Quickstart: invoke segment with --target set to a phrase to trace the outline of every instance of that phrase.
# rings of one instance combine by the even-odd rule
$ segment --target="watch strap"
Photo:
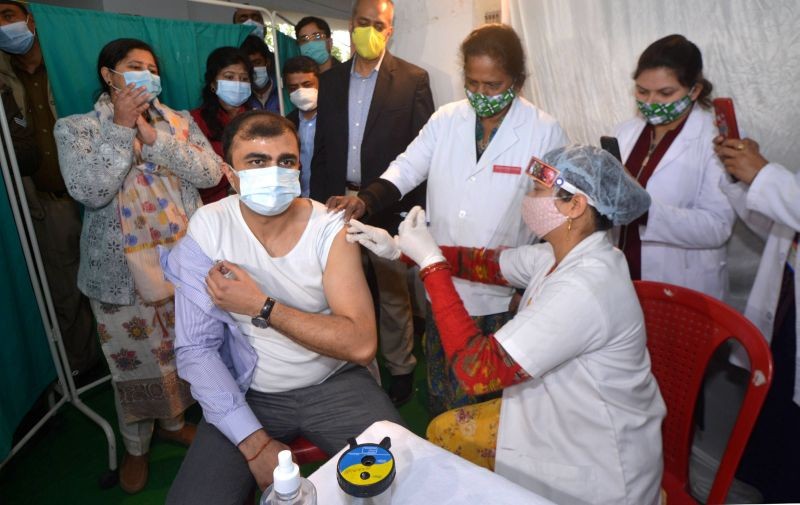
[[[260,311],[258,317],[259,317],[266,321],[267,324],[269,324],[271,313],[274,307],[276,300],[268,296],[265,301],[265,302]]]

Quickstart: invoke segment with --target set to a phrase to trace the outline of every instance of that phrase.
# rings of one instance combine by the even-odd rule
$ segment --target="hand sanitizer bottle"
[[[293,462],[291,451],[285,450],[280,452],[278,456],[279,464],[274,470],[273,475],[274,480],[272,485],[266,490],[261,501],[261,505],[316,505],[316,491],[312,483],[300,475],[299,466]]]

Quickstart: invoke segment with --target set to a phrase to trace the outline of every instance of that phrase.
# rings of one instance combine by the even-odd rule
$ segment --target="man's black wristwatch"
[[[265,329],[269,327],[269,322],[271,313],[276,302],[276,300],[270,297],[267,297],[265,302],[258,315],[252,318],[251,323],[258,328]]]

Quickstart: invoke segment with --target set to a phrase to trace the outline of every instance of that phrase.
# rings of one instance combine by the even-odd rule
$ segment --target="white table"
[[[391,451],[396,461],[396,474],[392,498],[392,505],[417,504],[429,505],[500,504],[553,505],[551,502],[500,476],[436,446],[398,425],[387,421],[375,422],[357,438],[358,443],[379,443],[386,435],[391,438]],[[319,505],[342,505],[347,504],[336,480],[336,465],[343,449],[309,477],[315,486]]]

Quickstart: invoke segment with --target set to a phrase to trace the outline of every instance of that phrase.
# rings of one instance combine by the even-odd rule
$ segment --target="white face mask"
[[[301,87],[291,93],[289,97],[291,102],[299,109],[304,112],[317,109],[318,88],[303,88]]]
[[[282,213],[289,207],[293,200],[301,194],[300,175],[300,170],[272,166],[271,167],[243,170],[236,172],[239,179],[239,199],[249,208],[260,215],[269,216],[274,216]]]
[[[265,25],[251,19],[248,19],[241,24],[253,27],[252,34],[259,37],[259,38],[263,39],[265,34]]]
[[[221,80],[217,80],[217,85],[216,94],[220,100],[232,106],[236,106],[237,107],[243,104],[251,95],[251,87],[249,82]]]

